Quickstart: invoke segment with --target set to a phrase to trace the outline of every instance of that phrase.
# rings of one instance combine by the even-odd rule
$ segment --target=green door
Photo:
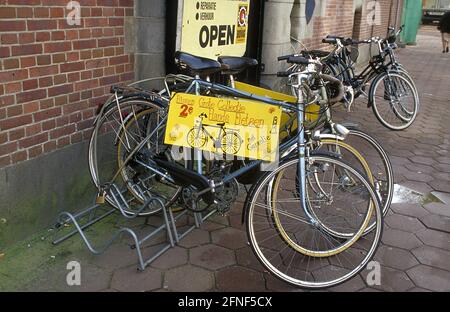
[[[408,0],[404,2],[404,6],[402,19],[402,23],[405,27],[401,37],[402,42],[413,45],[416,44],[416,38],[419,26],[421,21],[422,15],[422,0]]]

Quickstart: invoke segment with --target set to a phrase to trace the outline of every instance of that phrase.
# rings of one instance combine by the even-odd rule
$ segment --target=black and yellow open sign
[[[214,59],[221,55],[236,56],[243,56],[246,51],[248,31],[248,19],[250,11],[250,5],[249,0],[221,0],[211,1],[183,0],[183,21],[181,33],[181,51],[187,52],[196,55]]]

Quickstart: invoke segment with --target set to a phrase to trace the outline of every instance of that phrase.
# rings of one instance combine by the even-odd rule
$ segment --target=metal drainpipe
[[[400,3],[404,1],[400,0],[397,0],[396,10],[395,23],[395,28],[397,29],[398,27],[399,17]]]
[[[389,19],[388,28],[391,27],[392,18],[393,2],[395,0],[391,0],[391,2],[389,14]],[[389,33],[389,30],[387,30],[387,34],[386,35],[390,34]],[[395,29],[395,26],[394,27]]]

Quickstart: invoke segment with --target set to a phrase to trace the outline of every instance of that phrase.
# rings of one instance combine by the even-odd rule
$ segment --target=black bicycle
[[[323,72],[339,79],[344,83],[346,94],[343,101],[349,109],[356,98],[362,95],[368,96],[368,106],[372,108],[377,119],[386,127],[392,130],[403,130],[411,126],[417,115],[419,107],[419,96],[411,77],[401,64],[397,62],[394,51],[396,47],[395,41],[400,31],[394,34],[391,27],[389,38],[383,39],[377,37],[360,41],[337,36],[327,36],[322,42],[336,46],[331,53],[321,51],[303,52],[310,55],[320,56],[324,64]],[[377,44],[379,53],[371,58],[368,65],[359,73],[355,73],[355,52],[350,48],[360,44],[373,44]]]

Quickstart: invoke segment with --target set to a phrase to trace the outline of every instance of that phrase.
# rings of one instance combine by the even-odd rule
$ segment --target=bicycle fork
[[[298,187],[298,191],[302,208],[312,225],[316,225],[317,221],[315,217],[311,214],[308,208],[306,201],[306,166],[307,156],[307,151],[305,136],[304,120],[305,114],[305,108],[303,96],[302,91],[298,89],[297,116],[299,128],[298,143],[297,141],[298,149],[299,164],[298,169],[297,176],[299,180]],[[305,79],[309,76],[300,74],[298,77],[298,86],[294,87],[300,87],[304,79]]]

